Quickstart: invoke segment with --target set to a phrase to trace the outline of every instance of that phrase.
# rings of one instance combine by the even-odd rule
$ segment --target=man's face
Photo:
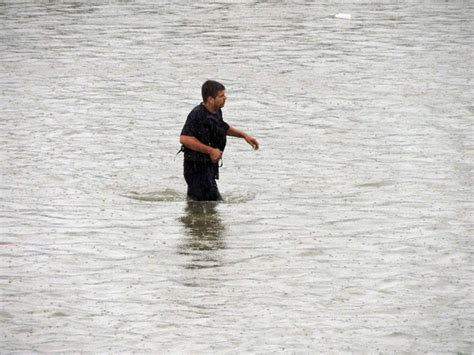
[[[216,97],[217,98],[212,98],[214,107],[216,109],[220,109],[225,106],[225,102],[227,98],[225,94],[225,90],[220,90],[222,91],[219,91]]]

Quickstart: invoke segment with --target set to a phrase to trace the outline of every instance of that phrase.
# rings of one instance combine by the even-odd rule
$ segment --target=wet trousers
[[[189,199],[199,201],[220,201],[222,198],[217,186],[216,179],[218,179],[218,165],[211,162],[192,161],[184,160],[184,177],[188,186],[187,195]]]

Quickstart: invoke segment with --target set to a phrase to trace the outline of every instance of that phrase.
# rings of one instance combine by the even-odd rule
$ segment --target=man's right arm
[[[205,144],[201,142],[196,138],[192,136],[180,135],[180,143],[186,147],[186,148],[206,154],[210,156],[212,162],[216,163],[220,160],[222,156],[222,152],[218,148],[214,148]]]

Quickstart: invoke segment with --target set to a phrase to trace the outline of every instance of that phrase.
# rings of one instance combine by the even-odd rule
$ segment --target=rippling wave
[[[211,2],[170,1],[68,2],[5,1],[0,3],[0,142],[0,217],[2,222],[0,248],[0,352],[187,353],[471,353],[474,318],[472,254],[473,85],[472,48],[474,7],[470,2],[268,1],[243,0]],[[224,120],[258,137],[262,148],[255,153],[241,140],[229,138],[219,184],[225,203],[194,203],[187,201],[178,138],[187,113],[200,101],[200,86],[205,79],[220,79],[228,89]]]

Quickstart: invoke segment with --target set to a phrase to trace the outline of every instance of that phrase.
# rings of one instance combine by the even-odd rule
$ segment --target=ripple
[[[161,191],[141,192],[137,192],[133,191],[122,195],[121,196],[132,199],[140,201],[161,202],[165,202],[186,201],[186,195],[178,191],[170,189],[166,189]]]
[[[472,347],[473,302],[472,296],[472,145],[469,133],[472,126],[472,4],[468,2],[397,2],[349,1],[341,2],[224,0],[214,4],[166,0],[164,5],[147,2],[41,2],[28,1],[1,3],[0,60],[1,111],[0,202],[2,227],[0,321],[3,352],[130,353],[393,353],[469,353]],[[224,203],[188,203],[182,174],[182,157],[175,158],[180,130],[189,110],[200,101],[200,84],[210,77],[225,83],[229,99],[223,111],[226,121],[258,137],[262,149],[253,153],[241,139],[229,139],[220,185]],[[352,14],[350,22],[333,18],[338,13]]]

